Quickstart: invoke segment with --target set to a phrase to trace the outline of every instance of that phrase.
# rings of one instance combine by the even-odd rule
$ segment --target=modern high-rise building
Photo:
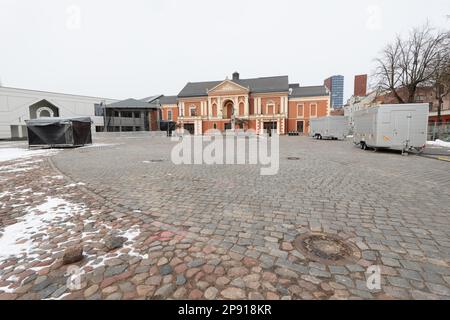
[[[344,104],[344,76],[340,75],[334,75],[324,81],[324,84],[328,89],[331,93],[331,104],[332,108],[341,108]]]

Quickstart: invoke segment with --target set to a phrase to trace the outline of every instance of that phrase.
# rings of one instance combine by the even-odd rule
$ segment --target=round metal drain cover
[[[293,161],[297,161],[301,159],[298,157],[289,157],[286,159]]]
[[[323,234],[309,234],[300,236],[296,239],[294,244],[297,249],[312,260],[324,263],[325,264],[346,264],[351,261],[360,260],[360,253],[357,247],[352,244],[347,242],[343,239],[333,235]]]

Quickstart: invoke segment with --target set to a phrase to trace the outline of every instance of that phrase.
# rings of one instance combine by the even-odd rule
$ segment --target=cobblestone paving
[[[16,242],[27,247],[27,251],[11,257],[0,256],[0,299],[450,299],[450,164],[416,156],[402,156],[397,153],[361,151],[347,142],[317,141],[302,137],[281,137],[280,173],[275,176],[260,176],[258,166],[174,166],[170,160],[170,152],[174,143],[164,138],[122,138],[101,139],[104,146],[61,151],[50,158],[45,156],[0,163],[0,225],[7,236],[18,223],[29,223],[31,216],[37,219],[49,212],[53,212],[53,219],[45,218],[35,233]],[[336,235],[357,247],[361,257],[343,264],[330,264],[307,257],[294,247],[294,240],[300,235],[317,232]],[[67,286],[70,269],[61,263],[65,247],[83,244],[85,258],[77,264],[81,271],[81,287],[71,291]],[[382,269],[381,290],[369,290],[366,285],[366,269],[376,264]],[[123,247],[109,252],[104,240],[112,234],[119,235],[127,239]],[[299,157],[297,162],[287,157]]]

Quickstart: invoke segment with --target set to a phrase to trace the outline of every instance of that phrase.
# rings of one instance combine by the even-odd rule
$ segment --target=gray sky
[[[278,75],[289,75],[291,82],[299,82],[303,85],[319,85],[331,74],[343,74],[346,78],[345,100],[353,92],[353,78],[354,74],[369,73],[373,70],[373,59],[386,43],[394,38],[396,33],[405,33],[412,27],[425,23],[427,19],[434,25],[441,28],[450,28],[450,1],[446,0],[324,0],[306,1],[272,0],[130,0],[126,1],[104,0],[43,0],[37,1],[0,0],[0,77],[4,86],[90,95],[112,98],[140,98],[154,94],[177,94],[188,81],[220,80],[237,70],[243,78]]]

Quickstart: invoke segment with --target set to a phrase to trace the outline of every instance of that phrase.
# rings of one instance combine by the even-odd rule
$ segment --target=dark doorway
[[[231,130],[232,128],[232,127],[231,123],[225,123],[224,126],[225,132],[227,130]]]
[[[196,134],[195,133],[195,125],[193,124],[184,124],[184,129],[190,133],[192,135]]]
[[[272,136],[272,130],[277,130],[277,122],[264,122],[264,131],[270,136]]]
[[[304,133],[304,122],[302,121],[297,121],[297,132],[300,133]]]

